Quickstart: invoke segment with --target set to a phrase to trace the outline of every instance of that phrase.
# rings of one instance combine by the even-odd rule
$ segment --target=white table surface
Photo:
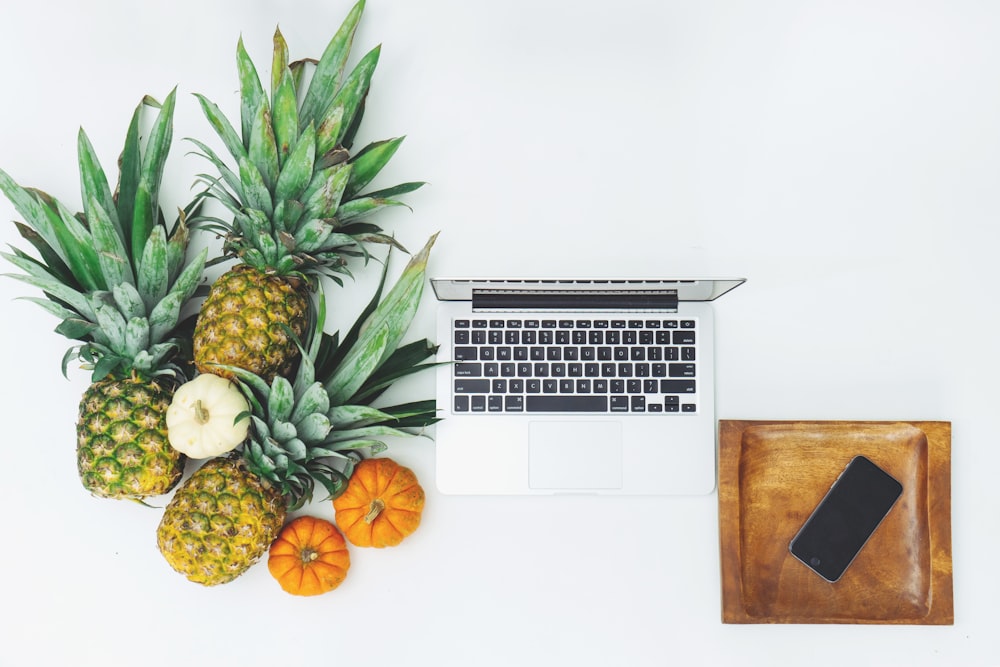
[[[721,419],[801,419],[950,420],[952,424],[955,626],[729,626],[721,623],[717,498],[510,498],[445,496],[435,491],[433,440],[395,442],[389,454],[417,471],[428,493],[423,525],[400,548],[354,551],[347,581],[330,595],[303,600],[284,594],[261,564],[228,586],[203,589],[170,571],[155,547],[158,510],[88,497],[76,478],[73,434],[76,406],[88,378],[75,368],[63,379],[59,362],[69,342],[53,333],[54,317],[15,297],[38,294],[14,280],[0,279],[4,419],[0,500],[6,516],[0,560],[0,664],[182,664],[655,665],[999,664],[996,561],[1000,549],[997,414],[1000,361],[994,279],[1000,223],[1000,4],[980,2],[742,2],[369,0],[354,54],[383,43],[361,139],[408,135],[382,181],[427,180],[430,185],[407,198],[414,211],[395,211],[381,222],[411,247],[440,230],[430,274],[745,276],[749,282],[717,302],[717,416]],[[348,0],[136,3],[119,0],[41,0],[2,9],[0,165],[22,183],[41,187],[79,209],[74,142],[82,124],[111,172],[131,111],[141,95],[180,91],[164,204],[181,204],[196,173],[208,169],[179,139],[212,136],[190,93],[203,92],[233,114],[238,108],[234,52],[240,33],[263,73],[269,65],[271,34],[279,22],[295,57],[318,56],[349,8]],[[12,206],[0,201],[0,239],[19,245]],[[434,302],[428,289],[413,335],[432,335]],[[406,384],[406,397],[429,398],[430,376]],[[332,518],[330,504],[317,501],[307,511]]]

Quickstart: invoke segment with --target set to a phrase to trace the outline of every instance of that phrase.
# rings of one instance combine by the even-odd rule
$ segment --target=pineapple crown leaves
[[[421,297],[414,285],[423,283],[432,238],[425,248],[413,258],[383,300],[384,274],[374,297],[339,346],[335,336],[324,333],[325,300],[320,298],[313,333],[307,348],[297,341],[302,353],[298,370],[293,380],[278,376],[269,384],[253,373],[233,367],[223,367],[235,375],[250,403],[251,435],[240,451],[250,470],[279,489],[294,510],[311,497],[316,481],[322,484],[332,498],[341,493],[363,451],[373,454],[386,450],[385,438],[417,436],[422,428],[437,421],[434,399],[378,408],[370,404],[398,379],[436,365],[423,362],[438,349],[425,340],[400,346],[399,342],[408,327]],[[328,374],[334,378],[341,373],[360,376],[360,382],[348,393],[331,392]],[[377,345],[364,333],[372,328],[391,331],[391,335],[378,337]],[[374,354],[383,361],[371,369],[357,360]]]
[[[176,90],[160,104],[146,96],[135,109],[121,154],[119,180],[114,194],[85,131],[78,131],[78,160],[84,212],[73,215],[62,203],[40,190],[22,187],[0,169],[0,188],[26,222],[15,223],[20,234],[38,251],[37,259],[17,248],[1,255],[25,273],[7,275],[43,290],[44,298],[28,298],[61,320],[56,331],[83,344],[69,350],[63,360],[63,372],[71,359],[79,358],[92,370],[95,381],[110,374],[120,378],[130,374],[153,375],[179,372],[181,367],[171,361],[181,346],[175,335],[182,307],[197,289],[207,258],[207,249],[188,263],[186,255],[189,237],[185,219],[197,211],[199,199],[180,212],[177,221],[169,231],[158,203],[159,188],[172,136],[172,120]],[[145,106],[160,109],[143,148],[140,138],[140,122]]]
[[[192,224],[225,237],[224,259],[236,256],[244,263],[283,274],[295,272],[324,275],[341,284],[339,274],[349,274],[346,266],[350,257],[369,258],[365,243],[399,244],[367,219],[382,209],[406,205],[397,198],[421,187],[423,182],[404,183],[385,189],[362,193],[396,153],[404,137],[372,142],[352,156],[349,152],[361,122],[372,76],[379,58],[380,46],[370,50],[345,77],[347,63],[365,1],[355,4],[318,61],[289,62],[288,47],[279,29],[275,31],[269,96],[240,38],[236,49],[240,84],[240,123],[238,132],[215,104],[202,95],[196,95],[203,112],[233,160],[233,168],[204,142],[189,139],[216,169],[219,175],[200,174],[209,194],[232,214],[231,222],[215,216],[201,216]],[[300,95],[307,63],[315,65],[304,93]]]

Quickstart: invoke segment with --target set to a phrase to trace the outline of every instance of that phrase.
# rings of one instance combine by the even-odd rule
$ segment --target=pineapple
[[[269,97],[240,38],[237,49],[241,107],[240,134],[213,102],[198,94],[202,110],[236,164],[232,169],[210,148],[198,140],[191,140],[219,172],[219,176],[201,176],[209,183],[209,194],[233,215],[229,221],[206,215],[191,224],[223,236],[223,255],[240,263],[215,283],[201,310],[192,341],[198,370],[227,375],[218,365],[243,368],[270,381],[275,375],[288,375],[299,351],[294,341],[308,330],[313,303],[310,293],[323,275],[342,285],[341,275],[349,275],[348,259],[368,256],[364,244],[370,242],[394,245],[395,241],[369,220],[371,215],[387,207],[403,205],[396,197],[417,190],[423,183],[406,183],[378,191],[362,193],[395,153],[403,138],[372,142],[352,156],[350,149],[364,112],[364,103],[380,51],[379,46],[368,52],[345,78],[345,67],[364,6],[363,0],[354,7],[324,51],[303,91],[304,60],[289,64],[287,45],[279,30],[275,32]]]
[[[2,256],[25,273],[13,277],[42,290],[45,298],[30,298],[61,320],[56,331],[78,342],[63,359],[63,372],[74,357],[92,372],[92,383],[80,401],[77,428],[77,455],[79,474],[84,487],[99,497],[136,499],[166,493],[180,481],[185,459],[168,444],[164,417],[174,386],[185,378],[184,345],[180,319],[181,309],[193,295],[204,271],[207,250],[187,261],[188,232],[183,218],[197,207],[184,211],[169,231],[158,205],[159,186],[171,140],[175,90],[160,105],[147,96],[136,108],[120,159],[121,173],[114,195],[88,138],[81,128],[78,138],[78,156],[84,212],[74,216],[61,202],[39,190],[23,188],[0,169],[0,188],[27,222],[17,224],[20,234],[38,250],[39,260],[16,248]],[[161,107],[143,151],[138,133],[142,112],[146,106]]]
[[[432,365],[421,363],[437,351],[426,339],[400,346],[400,341],[414,315],[422,290],[425,267],[432,240],[411,261],[392,290],[382,299],[382,286],[342,341],[322,332],[326,309],[320,300],[314,330],[292,381],[279,375],[268,384],[263,378],[241,369],[230,368],[250,402],[250,438],[227,458],[210,459],[176,490],[163,515],[157,531],[157,544],[167,563],[190,580],[207,586],[229,582],[243,573],[265,553],[280,530],[288,513],[311,500],[316,482],[321,483],[332,498],[343,490],[362,451],[376,453],[385,449],[384,437],[415,435],[415,430],[436,422],[434,400],[377,408],[371,404],[397,379]]]

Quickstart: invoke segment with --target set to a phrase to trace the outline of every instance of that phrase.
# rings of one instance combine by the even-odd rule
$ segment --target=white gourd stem
[[[194,407],[195,417],[199,424],[206,424],[209,420],[210,417],[209,412],[204,406],[201,400],[197,400]]]

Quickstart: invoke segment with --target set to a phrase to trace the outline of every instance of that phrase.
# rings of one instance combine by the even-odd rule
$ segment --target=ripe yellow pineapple
[[[373,142],[352,156],[350,149],[364,112],[364,103],[380,51],[376,46],[345,76],[345,67],[364,6],[363,0],[353,8],[315,66],[303,93],[301,89],[306,61],[289,63],[287,45],[279,30],[275,32],[270,95],[266,94],[253,64],[240,40],[237,51],[241,98],[239,133],[214,103],[198,95],[203,112],[236,163],[232,169],[203,142],[193,141],[220,174],[210,180],[210,195],[227,208],[233,220],[205,217],[191,223],[224,236],[223,254],[240,262],[232,274],[223,275],[215,284],[200,313],[193,339],[195,361],[200,372],[219,372],[218,365],[236,366],[270,380],[277,374],[288,374],[298,352],[293,339],[304,335],[309,325],[311,299],[308,293],[324,275],[340,284],[350,257],[367,257],[364,243],[396,243],[369,219],[372,214],[387,207],[403,205],[395,198],[419,188],[423,183],[406,183],[378,191],[362,192],[394,155],[403,138]]]
[[[175,92],[171,92],[161,106],[149,97],[136,107],[121,156],[119,183],[113,194],[85,132],[79,131],[78,156],[84,213],[73,215],[64,205],[41,191],[22,187],[0,170],[0,188],[26,221],[17,225],[22,236],[38,250],[39,260],[17,249],[3,256],[25,273],[13,277],[42,290],[45,297],[30,299],[61,319],[56,331],[78,342],[63,359],[63,366],[76,357],[92,372],[92,383],[80,402],[77,426],[77,461],[82,484],[95,495],[113,498],[139,498],[167,493],[180,479],[185,459],[168,444],[164,414],[176,383],[183,382],[189,362],[182,353],[187,347],[180,310],[193,295],[202,276],[208,251],[187,260],[188,231],[183,220],[196,206],[184,211],[170,230],[158,205],[158,190],[171,140]],[[142,111],[147,105],[160,108],[143,150],[139,129]]]
[[[379,452],[386,448],[382,438],[413,435],[436,420],[434,400],[377,408],[371,405],[394,381],[432,365],[423,362],[437,351],[427,340],[399,345],[420,301],[431,240],[411,261],[392,290],[382,299],[382,288],[343,339],[323,333],[325,310],[320,300],[315,328],[292,381],[279,375],[268,384],[263,378],[241,369],[230,368],[250,402],[251,422],[249,439],[226,458],[211,459],[176,489],[157,529],[157,544],[167,563],[190,580],[207,586],[230,582],[261,558],[280,531],[288,510],[300,507],[311,499],[316,481],[323,485],[332,498],[343,490],[362,451]]]

